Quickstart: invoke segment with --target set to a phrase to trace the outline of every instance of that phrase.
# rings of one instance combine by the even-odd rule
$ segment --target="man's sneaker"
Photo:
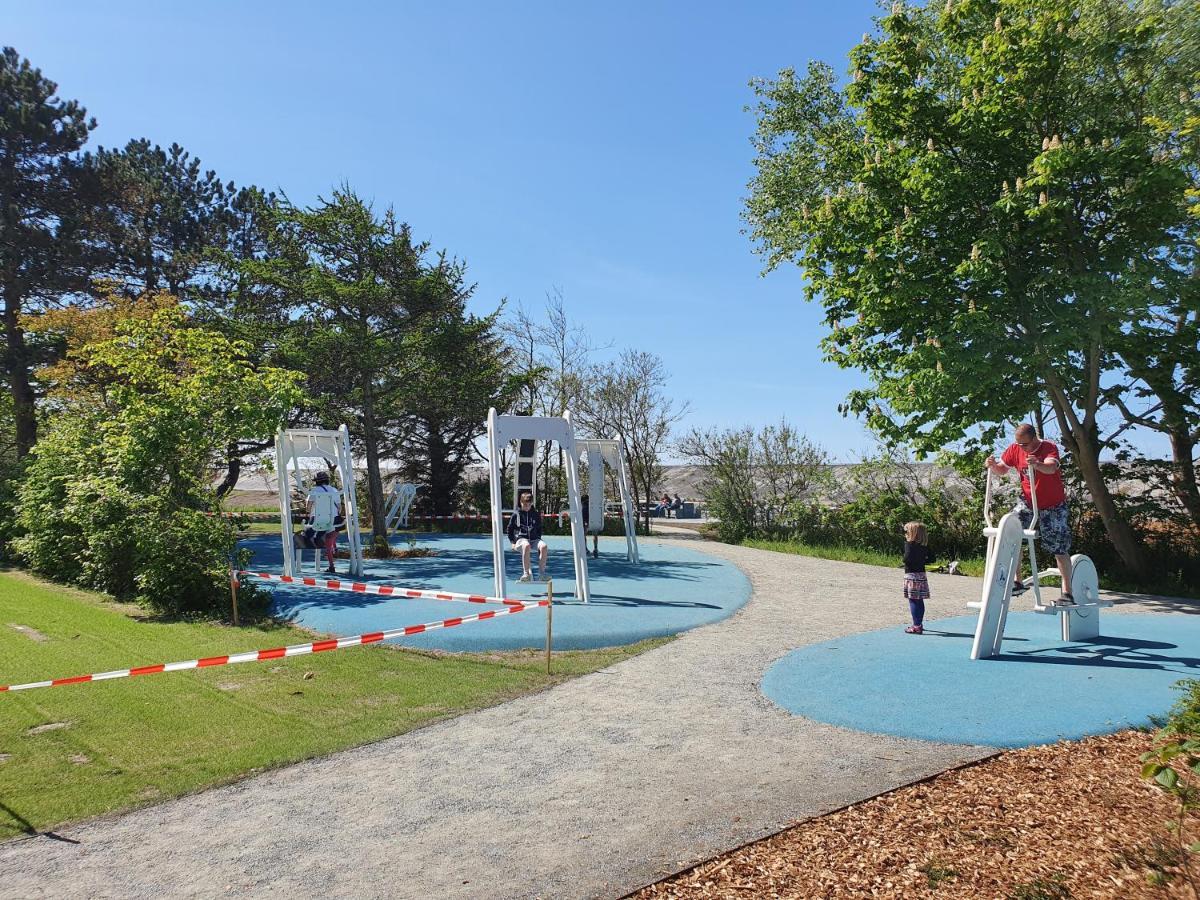
[[[529,583],[531,580],[531,576],[529,573],[525,573],[517,580],[521,583]]]
[[[1061,607],[1070,607],[1079,605],[1070,593],[1064,593],[1055,601],[1055,605]]]
[[[1020,581],[1014,583],[1012,590],[1011,596],[1015,597],[1023,594],[1029,590],[1029,586]]]

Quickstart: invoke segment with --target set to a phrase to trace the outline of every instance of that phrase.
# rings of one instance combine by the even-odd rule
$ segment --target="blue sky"
[[[677,2],[537,3],[94,2],[24,3],[0,0],[8,42],[100,121],[91,143],[114,147],[140,136],[164,145],[178,142],[224,179],[284,191],[294,202],[310,202],[342,181],[410,223],[416,236],[465,260],[478,287],[477,309],[493,309],[502,299],[538,308],[551,288],[561,289],[568,313],[600,343],[656,351],[672,374],[671,393],[692,403],[688,426],[760,425],[786,417],[842,461],[854,459],[873,445],[862,425],[837,413],[837,404],[862,378],[821,361],[819,307],[803,303],[799,273],[794,267],[763,276],[739,217],[752,167],[749,79],[820,58],[844,71],[846,52],[871,26],[874,1],[718,3]]]

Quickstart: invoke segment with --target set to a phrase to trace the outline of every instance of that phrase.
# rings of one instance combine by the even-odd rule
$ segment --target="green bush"
[[[234,530],[228,521],[199,512],[195,507],[213,502],[197,485],[183,491],[178,483],[165,482],[154,494],[140,495],[128,489],[117,466],[105,465],[105,446],[99,421],[62,415],[56,419],[36,447],[19,495],[18,522],[25,533],[13,545],[32,571],[45,577],[108,593],[117,598],[138,600],[157,612],[169,615],[203,612],[222,614],[229,606],[228,574],[236,543]],[[246,602],[251,607],[255,598],[248,594]]]
[[[122,599],[136,599],[159,613],[224,615],[229,609],[229,572],[237,545],[233,523],[199,511],[217,507],[210,481],[212,461],[235,438],[269,435],[300,398],[298,373],[250,367],[246,346],[188,325],[184,311],[173,306],[154,313],[151,319],[121,321],[115,339],[84,345],[73,360],[88,376],[62,397],[32,453],[18,496],[16,524],[24,533],[12,546],[34,572],[53,579],[103,591]],[[243,594],[248,613],[262,602],[250,587]]]
[[[926,523],[931,548],[939,560],[976,557],[982,552],[981,493],[977,484],[954,484],[942,476],[923,477],[918,470],[897,458],[884,456],[864,461],[855,469],[848,487],[850,499],[840,506],[826,506],[810,503],[790,524],[756,536],[828,546],[850,546],[899,555],[904,543],[903,525],[910,520]]]
[[[1200,776],[1200,680],[1186,678],[1174,686],[1183,694],[1174,705],[1163,728],[1156,734],[1153,748],[1141,756],[1141,777],[1175,801],[1174,816],[1164,824],[1171,835],[1171,850],[1175,853],[1177,865],[1196,894],[1198,886],[1193,873],[1193,861],[1200,856]],[[1160,869],[1160,875],[1169,879],[1170,872]]]
[[[1153,580],[1148,582],[1129,571],[1109,539],[1100,516],[1090,508],[1077,509],[1072,507],[1072,551],[1090,556],[1107,583],[1133,590],[1195,597],[1200,595],[1200,531],[1180,517],[1162,519],[1145,517],[1131,518],[1130,524],[1148,559],[1148,569],[1153,575]]]

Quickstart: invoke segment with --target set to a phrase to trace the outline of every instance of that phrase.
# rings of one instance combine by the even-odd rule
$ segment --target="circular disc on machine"
[[[1071,559],[1072,568],[1071,577],[1071,583],[1072,593],[1079,604],[1090,604],[1099,602],[1098,575],[1095,566],[1090,557],[1080,554],[1074,554]]]

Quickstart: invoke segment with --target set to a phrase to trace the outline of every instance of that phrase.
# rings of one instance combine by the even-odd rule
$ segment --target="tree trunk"
[[[1174,458],[1175,467],[1170,476],[1171,485],[1178,499],[1187,511],[1196,525],[1200,528],[1200,490],[1198,490],[1196,470],[1193,458],[1196,443],[1186,427],[1171,430],[1169,435]]]
[[[6,347],[5,356],[5,369],[9,379],[14,409],[16,449],[18,459],[25,457],[36,443],[37,437],[36,406],[28,368],[28,359],[23,330],[19,325],[20,301],[19,290],[13,279],[7,279],[5,284],[4,319]]]
[[[452,495],[455,482],[454,473],[447,464],[447,447],[436,427],[429,423],[427,434],[427,456],[429,464],[429,498],[434,515],[450,515],[456,512],[452,507]]]
[[[238,453],[239,448],[237,442],[233,442],[227,446],[226,457],[227,472],[223,480],[216,490],[217,499],[223,498],[235,488],[240,476],[242,459]]]
[[[389,553],[385,505],[379,459],[378,436],[374,414],[372,389],[369,380],[363,384],[363,432],[367,469],[368,504],[370,509],[372,528],[372,546],[373,556],[386,557]],[[349,527],[353,527],[353,523],[347,523]]]
[[[1146,382],[1161,404],[1162,413],[1157,423],[1144,417],[1133,416],[1123,403],[1117,403],[1128,422],[1157,430],[1167,435],[1171,443],[1174,466],[1169,479],[1173,493],[1197,526],[1200,526],[1200,492],[1198,488],[1194,458],[1196,440],[1191,428],[1187,406],[1189,397],[1176,387],[1172,371],[1164,368],[1152,369],[1126,357],[1124,361],[1132,374]]]
[[[1062,409],[1060,398],[1052,392],[1052,398],[1064,441],[1073,454],[1096,509],[1100,516],[1110,541],[1130,572],[1140,579],[1148,576],[1148,568],[1142,548],[1132,530],[1118,510],[1100,469],[1099,454],[1096,437]]]

